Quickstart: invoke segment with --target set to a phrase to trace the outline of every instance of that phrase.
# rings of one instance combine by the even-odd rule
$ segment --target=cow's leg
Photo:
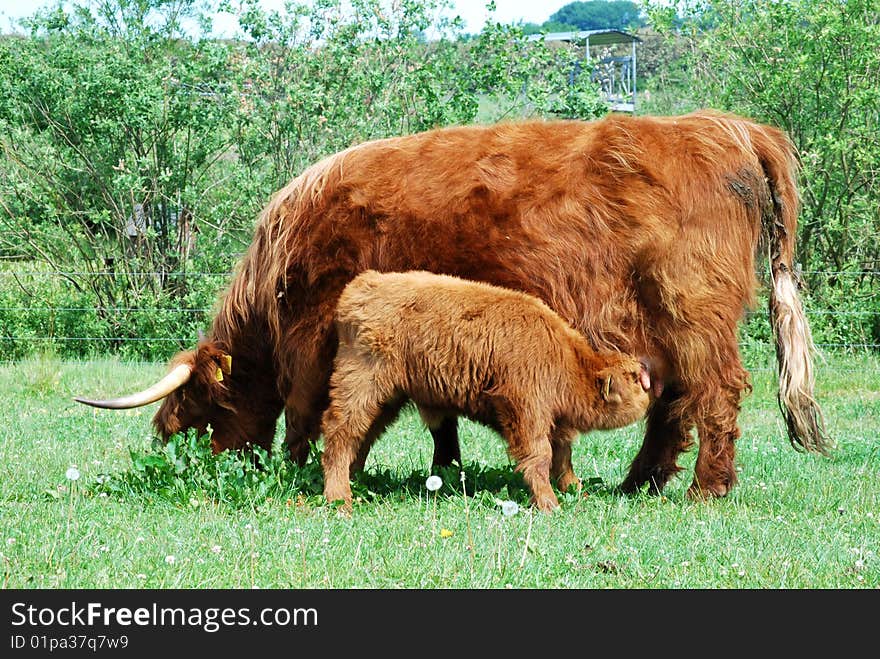
[[[581,490],[581,482],[574,472],[571,460],[572,444],[575,432],[572,428],[557,426],[551,434],[552,458],[550,474],[551,478],[555,480],[560,491],[565,492],[574,484],[577,490]]]
[[[429,427],[434,443],[434,453],[432,461],[432,466],[446,467],[455,463],[462,465],[459,441],[457,431],[457,416],[445,416],[438,427]]]
[[[300,466],[304,466],[309,456],[310,444],[318,441],[321,433],[321,415],[326,406],[326,401],[330,371],[330,368],[321,368],[315,361],[309,364],[299,361],[315,378],[310,382],[300,381],[293,386],[285,404],[285,441],[290,453],[290,458]]]
[[[671,361],[676,367],[676,385],[667,388],[649,412],[645,441],[622,486],[623,491],[636,491],[646,482],[650,482],[650,492],[659,492],[671,476],[679,470],[675,462],[679,453],[692,445],[690,430],[697,427],[699,442],[699,451],[695,467],[695,479],[688,492],[693,496],[725,496],[737,481],[734,463],[734,442],[740,435],[737,421],[742,393],[749,389],[748,373],[741,366],[736,337],[736,324],[733,318],[726,328],[707,318],[704,323],[694,323],[695,331],[675,333],[675,344],[669,346]],[[731,306],[720,306],[718,313],[720,317]]]
[[[648,493],[659,494],[672,476],[682,469],[677,465],[677,459],[680,453],[689,449],[693,443],[690,430],[690,424],[683,419],[677,404],[681,394],[673,387],[667,386],[660,398],[655,400],[648,412],[646,430],[643,444],[631,465],[627,477],[619,488],[626,493],[636,493],[645,483],[649,485]]]
[[[290,329],[279,351],[284,356],[281,364],[281,377],[284,391],[288,392],[285,399],[285,440],[290,452],[291,459],[301,466],[305,464],[309,454],[310,443],[318,441],[321,433],[321,416],[328,404],[328,392],[337,340],[332,322],[335,300],[333,296],[333,305],[326,303],[318,309],[314,307],[307,307],[297,311],[293,316],[300,319],[299,326]]]
[[[691,404],[699,436],[699,450],[694,471],[694,479],[688,491],[689,496],[698,498],[726,496],[737,482],[734,460],[735,454],[734,442],[740,437],[740,431],[737,422],[743,392],[749,388],[748,374],[742,367],[737,356],[726,363],[722,377],[702,388]]]
[[[305,466],[309,454],[310,444],[318,439],[315,434],[304,430],[305,425],[312,425],[309,418],[305,418],[301,413],[291,406],[285,408],[285,442],[290,452],[290,459],[300,466]]]
[[[419,406],[418,410],[422,420],[431,433],[434,444],[434,451],[432,466],[446,467],[455,462],[462,466],[459,442],[457,432],[457,416]]]

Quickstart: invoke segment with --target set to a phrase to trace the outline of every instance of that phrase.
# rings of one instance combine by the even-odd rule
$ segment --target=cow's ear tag
[[[222,382],[224,378],[222,369],[219,366],[216,371],[215,377],[217,382]]]
[[[232,356],[228,354],[224,354],[223,359],[225,366],[225,371],[231,375],[232,369]]]

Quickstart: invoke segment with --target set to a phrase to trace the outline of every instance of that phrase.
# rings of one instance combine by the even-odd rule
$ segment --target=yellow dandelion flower
[[[453,535],[453,531],[445,528],[441,528],[440,533],[441,538],[448,538],[452,536]]]

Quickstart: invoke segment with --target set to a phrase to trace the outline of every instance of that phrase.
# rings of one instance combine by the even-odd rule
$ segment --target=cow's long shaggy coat
[[[362,144],[318,162],[277,193],[263,213],[251,244],[213,322],[210,340],[233,355],[233,373],[224,380],[227,404],[249,417],[230,426],[228,409],[198,400],[213,428],[216,448],[240,445],[247,439],[268,445],[272,434],[242,436],[239,428],[270,429],[283,408],[286,412],[287,440],[295,454],[304,458],[309,440],[317,439],[337,342],[332,320],[338,294],[359,272],[422,269],[505,286],[537,295],[595,346],[648,356],[666,387],[649,414],[644,442],[622,487],[634,491],[646,482],[657,492],[677,470],[676,457],[692,444],[691,431],[698,430],[699,447],[692,493],[723,495],[735,484],[734,442],[741,434],[736,422],[742,395],[750,386],[737,349],[737,325],[744,307],[754,303],[756,250],[770,258],[770,311],[779,365],[779,399],[793,446],[824,453],[830,445],[814,395],[810,332],[798,296],[793,266],[798,205],[795,152],[782,131],[733,116],[702,112],[680,117],[612,116],[596,121],[539,121],[449,128]],[[180,430],[166,412],[188,394],[185,384],[164,403],[154,421],[162,434]]]
[[[339,346],[330,383],[330,404],[323,417],[325,495],[328,501],[341,500],[351,507],[350,468],[392,422],[407,399],[414,401],[424,415],[464,415],[495,428],[507,441],[509,453],[532,492],[533,504],[546,512],[559,506],[550,484],[551,475],[563,490],[579,482],[571,466],[571,445],[577,431],[623,427],[644,416],[649,403],[647,374],[638,359],[618,353],[596,353],[585,339],[538,299],[517,291],[422,271],[384,274],[367,270],[348,284],[337,303],[336,324]]]

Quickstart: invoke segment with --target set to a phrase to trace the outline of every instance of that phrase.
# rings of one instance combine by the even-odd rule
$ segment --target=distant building
[[[641,39],[629,33],[614,29],[603,29],[530,35],[529,40],[543,39],[548,42],[562,42],[584,47],[585,68],[590,72],[591,80],[598,83],[602,92],[612,111],[634,113],[636,106],[636,43],[640,43]],[[620,52],[626,44],[631,44],[631,52],[625,55]],[[575,66],[572,76],[580,70],[580,66]]]

